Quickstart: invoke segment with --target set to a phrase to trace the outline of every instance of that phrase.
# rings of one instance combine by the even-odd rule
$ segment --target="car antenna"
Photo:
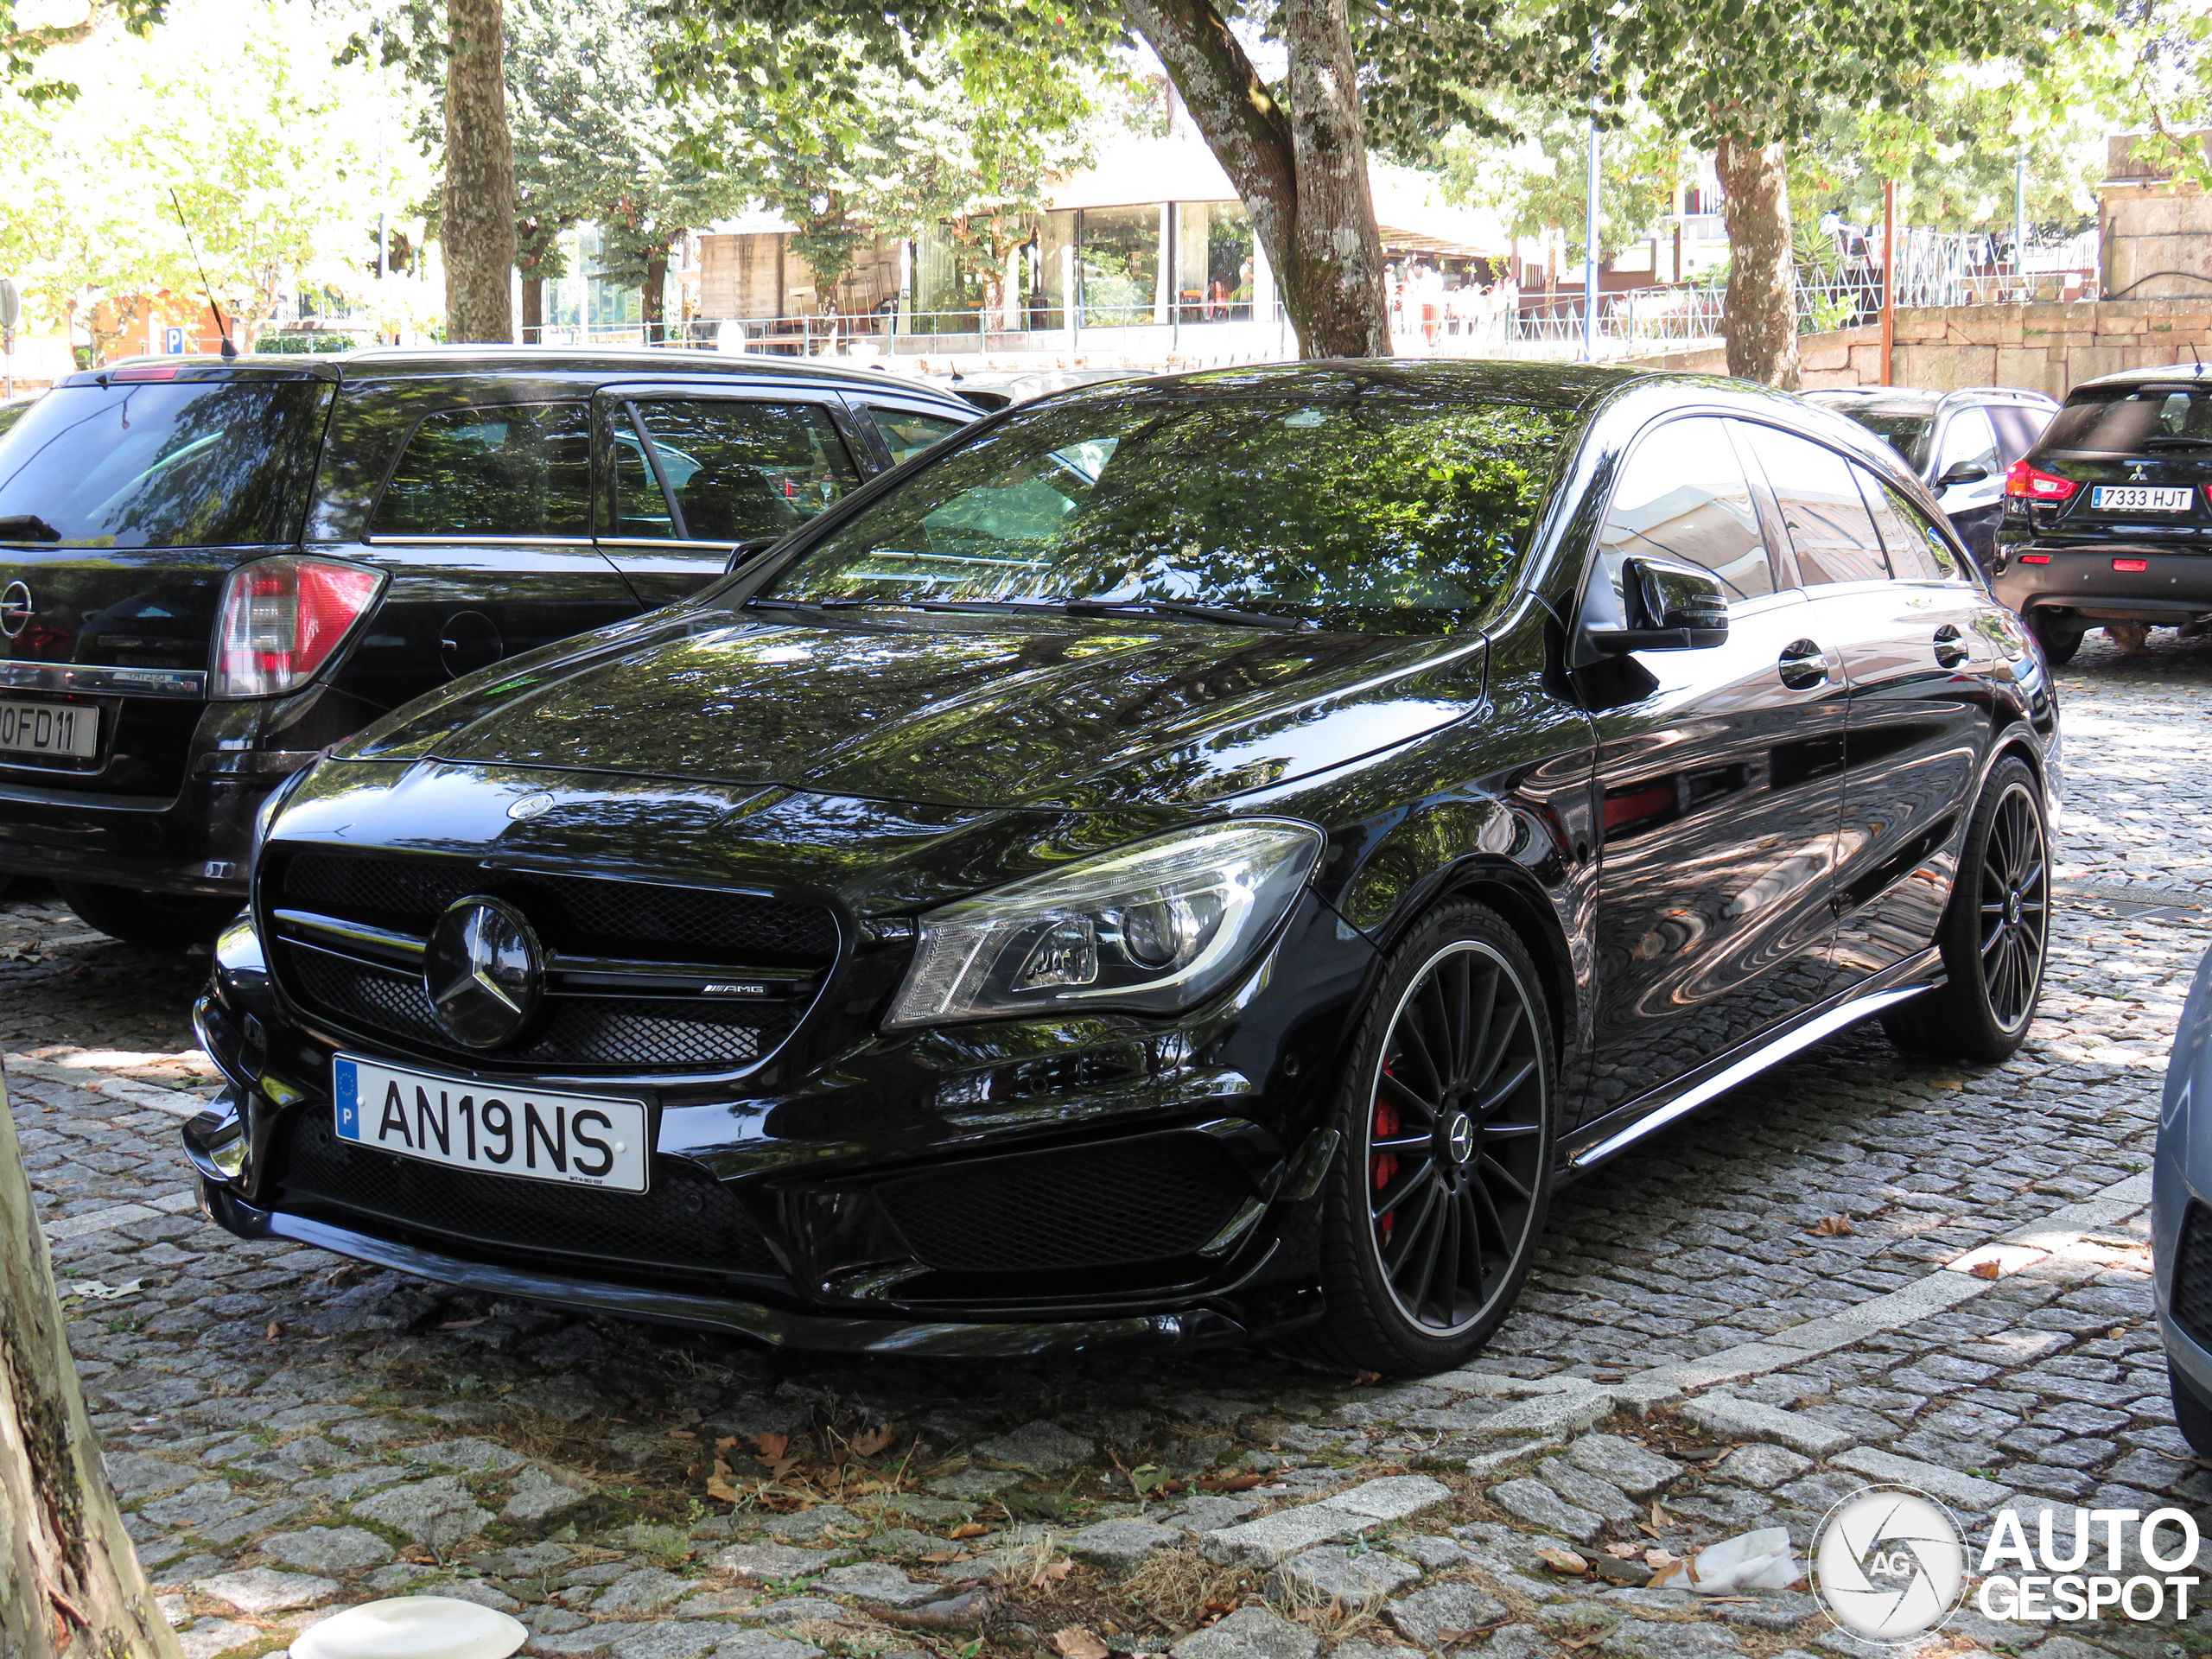
[[[210,310],[214,316],[221,340],[220,356],[226,360],[234,359],[238,353],[219,308],[214,299],[205,272],[204,263],[198,253],[191,227],[175,189],[172,186],[168,191],[176,214],[187,237],[188,249],[193,254]]]
[[[2194,342],[2188,342],[2194,361],[2193,378],[2201,378],[2204,366],[2201,357]]]

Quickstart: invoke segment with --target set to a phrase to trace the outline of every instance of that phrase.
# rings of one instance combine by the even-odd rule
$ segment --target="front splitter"
[[[227,1188],[201,1179],[200,1202],[212,1220],[238,1236],[283,1238],[387,1268],[494,1296],[526,1300],[664,1325],[741,1334],[776,1347],[817,1351],[948,1358],[1006,1358],[1107,1351],[1143,1351],[1236,1343],[1253,1334],[1243,1324],[1213,1308],[1087,1320],[976,1322],[846,1319],[790,1312],[758,1304],[670,1290],[586,1281],[473,1262],[249,1204]]]

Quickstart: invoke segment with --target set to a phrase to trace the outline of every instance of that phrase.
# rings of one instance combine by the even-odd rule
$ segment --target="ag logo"
[[[1954,1613],[1965,1590],[1966,1553],[1958,1528],[1941,1504],[1907,1488],[1881,1485],[1840,1502],[1823,1520],[1813,1551],[1819,1594],[1834,1618],[1855,1634],[1875,1642],[1905,1643],[1938,1626]]]

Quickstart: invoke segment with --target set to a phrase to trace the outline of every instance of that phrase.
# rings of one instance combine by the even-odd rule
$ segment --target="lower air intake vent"
[[[2212,1211],[2201,1202],[2191,1201],[2185,1211],[2176,1251],[2171,1293],[2171,1313],[2176,1322],[2201,1346],[2212,1347]]]
[[[950,1166],[892,1182],[879,1190],[879,1198],[919,1260],[941,1272],[991,1272],[1101,1268],[1165,1259],[1193,1252],[1217,1235],[1251,1192],[1250,1184],[1213,1136],[1177,1133]]]
[[[680,1275],[776,1274],[779,1269],[761,1233],[734,1194],[702,1168],[676,1160],[654,1159],[652,1191],[640,1194],[472,1173],[347,1146],[335,1137],[325,1111],[309,1110],[294,1120],[278,1177],[285,1208],[330,1206],[347,1213],[334,1219],[365,1218],[437,1238],[566,1258],[602,1267],[641,1267]]]

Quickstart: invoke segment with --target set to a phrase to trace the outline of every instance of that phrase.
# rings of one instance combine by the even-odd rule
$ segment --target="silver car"
[[[2176,1419],[2180,1432],[2201,1457],[2212,1458],[2212,952],[2200,964],[2180,1020],[2167,1070],[2155,1160],[2153,1210],[2156,1305],[2167,1356]]]

